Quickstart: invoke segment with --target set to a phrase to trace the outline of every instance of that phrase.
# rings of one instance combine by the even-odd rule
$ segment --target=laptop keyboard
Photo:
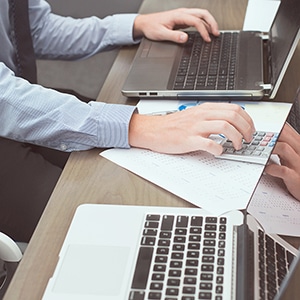
[[[226,239],[229,234],[226,217],[170,215],[147,214],[145,219],[139,251],[129,296],[129,300],[161,299],[166,300],[185,300],[208,299],[220,300],[228,298],[225,294],[225,251],[232,251],[231,245],[226,245]],[[257,251],[258,255],[258,269],[259,299],[266,300],[274,299],[282,281],[287,273],[295,256],[270,236],[260,229],[258,229]]]
[[[198,90],[202,89],[217,90],[232,90],[235,86],[235,77],[237,50],[238,32],[223,32],[217,37],[212,36],[212,41],[209,43],[204,42],[198,32],[187,32],[189,36],[188,42],[185,44],[182,57],[180,62],[175,80],[174,87],[175,90]]]
[[[271,153],[279,135],[278,133],[270,132],[258,131],[254,133],[252,141],[249,143],[243,140],[242,148],[236,151],[233,146],[232,141],[225,139],[219,136],[213,136],[210,138],[223,145],[223,153],[219,156],[215,157],[249,162],[262,164],[266,163]]]
[[[171,300],[179,299],[183,300],[202,299],[214,299],[219,300],[224,299],[222,295],[223,291],[223,281],[225,259],[226,235],[226,225],[227,221],[226,217],[177,216],[167,215],[162,216],[158,215],[147,215],[144,227],[134,276],[129,297],[130,300],[158,299]]]
[[[259,275],[260,295],[260,299],[267,299],[265,300],[273,299],[278,291],[281,283],[287,272],[293,259],[294,259],[294,255],[283,247],[268,235],[263,232],[264,231],[259,230],[258,238],[259,240]]]

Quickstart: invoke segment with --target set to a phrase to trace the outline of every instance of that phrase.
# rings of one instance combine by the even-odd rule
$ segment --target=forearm
[[[156,150],[155,149],[156,140],[158,139],[160,144],[160,138],[155,134],[159,129],[159,127],[157,131],[155,121],[153,120],[157,118],[153,116],[141,115],[137,113],[132,116],[129,126],[129,146]]]
[[[38,4],[30,6],[30,20],[33,38],[34,48],[38,58],[73,60],[85,58],[93,55],[101,51],[108,50],[117,46],[130,44],[134,43],[132,31],[134,21],[136,14],[124,14],[109,16],[103,19],[95,17],[80,19],[76,19],[69,17],[63,17],[51,13],[49,5],[43,1],[35,0]]]
[[[0,63],[0,117],[1,121],[0,136],[23,142],[36,144],[55,149],[66,151],[76,151],[89,149],[95,147],[129,147],[128,140],[128,124],[135,107],[122,105],[113,105],[96,102],[91,102],[87,104],[70,95],[64,94],[35,85],[31,85],[25,80],[15,77],[10,70]]]

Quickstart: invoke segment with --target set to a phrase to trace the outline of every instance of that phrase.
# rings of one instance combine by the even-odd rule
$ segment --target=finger
[[[286,143],[292,147],[299,156],[300,154],[300,146],[299,148],[300,142],[300,137],[298,133],[290,124],[286,123],[278,139],[278,140]]]
[[[281,163],[281,164],[293,169],[297,168],[294,166],[300,165],[300,160],[299,156],[292,147],[288,144],[287,143],[278,141],[273,151],[273,153],[278,155],[280,159]]]
[[[202,121],[201,124],[201,128],[198,129],[199,135],[203,137],[208,137],[212,134],[221,134],[225,135],[227,139],[231,140],[235,149],[241,149],[242,145],[242,136],[240,132],[237,129],[227,122],[223,120],[213,120],[211,121]]]
[[[202,150],[210,153],[214,155],[221,155],[223,151],[223,147],[221,145],[214,141],[208,138],[204,138],[202,136],[199,140],[199,143],[196,143],[195,146],[197,150],[201,149]]]
[[[254,124],[252,119],[240,106],[233,104],[223,103],[218,103],[218,110],[215,103],[208,103],[203,107],[205,110],[205,119],[210,121],[216,120],[225,121],[238,131],[244,138],[248,142],[252,140],[253,134],[255,130]],[[220,133],[227,134],[224,132],[217,132]],[[201,105],[199,107],[201,108]],[[219,129],[222,130],[222,128]],[[226,128],[223,129],[226,130]]]
[[[198,29],[197,25],[199,22],[203,24],[207,27],[207,30],[211,33],[215,35],[219,35],[219,31],[217,22],[213,16],[212,16],[208,10],[202,9],[196,9],[190,8],[192,9],[186,9],[185,13],[188,14],[195,16],[197,18],[195,23],[194,26],[195,27]]]
[[[205,41],[209,42],[211,41],[210,34],[211,33],[215,35],[219,35],[218,26],[216,22],[215,21],[211,24],[206,20],[198,17],[189,13],[184,13],[186,14],[178,14],[173,21],[174,23],[174,27],[181,28],[191,27],[195,27]],[[178,37],[181,32],[179,31],[175,31],[170,28],[170,31],[172,31],[176,33]],[[174,39],[171,39],[171,32],[169,32],[169,36],[170,40],[174,41],[178,41],[178,38]]]
[[[254,124],[252,119],[250,115],[247,113],[245,109],[244,109],[239,105],[231,103],[221,102],[216,103],[214,102],[206,102],[200,105],[205,108],[205,109],[214,111],[218,110],[227,111],[234,111],[241,115],[247,122],[252,124],[254,129]]]
[[[285,166],[274,164],[269,164],[271,165],[267,165],[264,172],[274,177],[276,177],[282,179],[286,185],[290,192],[292,192],[292,189],[296,189],[299,190],[299,183],[298,178],[299,180],[299,175],[293,170]]]
[[[266,166],[264,172],[274,177],[282,178],[282,171],[281,173],[282,166],[280,165],[274,164],[270,164]]]
[[[188,34],[182,31],[178,30],[171,30],[163,28],[161,32],[161,40],[166,40],[171,41],[177,43],[186,43],[188,39]]]

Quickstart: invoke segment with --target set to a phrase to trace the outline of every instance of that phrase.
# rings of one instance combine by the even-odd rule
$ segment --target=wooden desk
[[[54,271],[60,249],[76,208],[81,203],[104,203],[150,205],[179,206],[193,206],[187,202],[135,175],[99,156],[100,149],[95,149],[88,151],[72,154],[60,178],[17,271],[6,294],[5,299],[28,299],[32,300],[41,298],[48,281]],[[241,29],[245,15],[247,0],[224,0],[220,1],[214,0],[145,0],[141,8],[141,12],[150,12],[178,7],[199,7],[206,8],[213,13],[219,24],[221,29]],[[98,101],[117,103],[135,104],[136,100],[124,98],[120,92],[137,47],[124,47],[117,58],[99,95]],[[278,100],[285,100],[284,95],[288,95],[287,100],[292,99],[295,93],[296,85],[300,82],[297,68],[300,64],[300,55],[298,51],[292,62],[294,66],[289,69],[281,89],[278,94]],[[298,241],[290,239],[294,243]]]

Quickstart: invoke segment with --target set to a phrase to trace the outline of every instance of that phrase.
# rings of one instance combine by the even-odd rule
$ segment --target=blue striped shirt
[[[87,104],[70,95],[65,94],[37,85],[33,85],[14,75],[15,67],[13,60],[14,51],[9,36],[8,1],[0,1],[0,43],[1,47],[0,56],[0,136],[19,141],[26,142],[65,151],[77,151],[89,149],[95,147],[120,147],[125,148],[129,147],[128,138],[128,126],[135,107],[126,105],[109,104],[98,102],[91,102]],[[95,17],[76,19],[54,15],[46,1],[42,0],[29,0],[29,15],[34,47],[37,58],[70,60],[87,58],[101,51],[110,49],[117,46],[135,43],[132,36],[133,24],[136,14],[122,14],[110,16],[103,19]]]

